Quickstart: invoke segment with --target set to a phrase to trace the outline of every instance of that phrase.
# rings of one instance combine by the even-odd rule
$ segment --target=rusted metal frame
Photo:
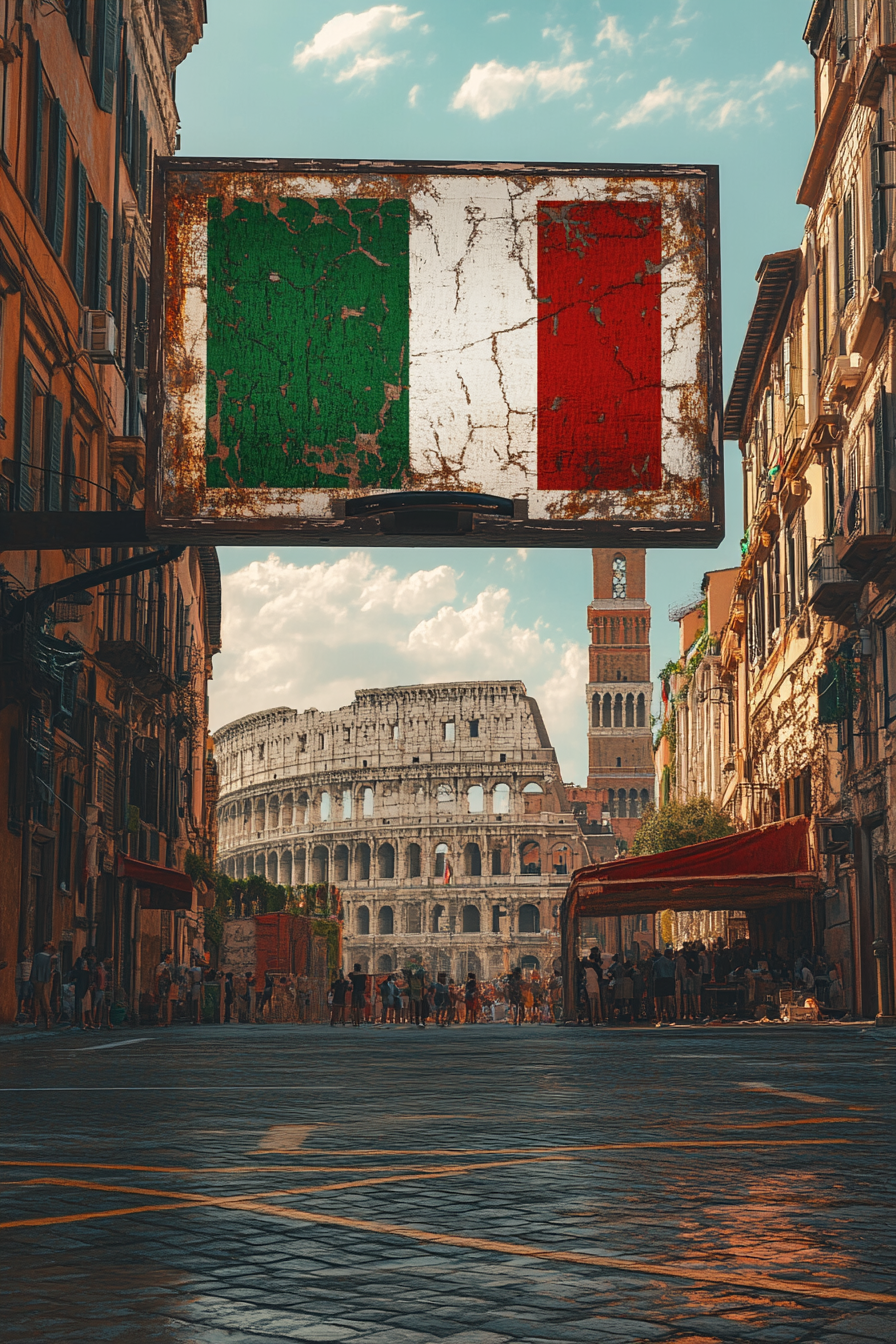
[[[57,600],[86,589],[99,587],[106,583],[163,566],[179,558],[185,548],[176,544],[161,550],[131,557],[102,567],[76,574],[52,584],[37,589],[14,603],[5,617],[0,622],[0,626],[10,628],[18,624],[26,614],[44,611]]]
[[[0,526],[0,551],[79,549],[114,546],[140,546],[149,544],[146,528],[146,517],[143,510],[100,510],[77,512],[10,512],[2,515]]]
[[[682,165],[518,162],[501,164],[448,161],[188,158],[159,156],[154,164],[150,278],[146,481],[147,533],[152,542],[178,538],[186,544],[255,544],[259,536],[278,544],[315,544],[361,540],[368,545],[441,546],[548,545],[571,548],[640,543],[660,548],[682,544],[716,547],[724,537],[724,497],[721,370],[720,229],[718,166],[701,164]],[[481,518],[472,534],[423,535],[342,530],[341,519],[313,521],[285,518],[174,519],[163,514],[161,468],[163,408],[163,364],[166,200],[165,179],[167,171],[216,173],[256,171],[323,175],[355,172],[400,174],[423,173],[475,177],[486,171],[497,177],[558,173],[569,175],[686,179],[702,174],[705,184],[707,348],[709,358],[707,455],[709,520],[614,520],[523,522],[515,508],[513,525],[492,531]]]

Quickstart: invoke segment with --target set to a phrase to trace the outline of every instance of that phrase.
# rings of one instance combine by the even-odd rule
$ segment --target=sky
[[[756,292],[755,275],[763,255],[797,245],[806,213],[794,201],[813,136],[812,62],[801,38],[811,0],[568,0],[556,4],[436,0],[346,8],[346,0],[209,0],[206,35],[176,73],[183,154],[219,156],[716,163],[720,166],[724,377],[730,382]],[[375,549],[241,547],[220,549],[224,591],[223,644],[210,689],[212,728],[270,706],[337,708],[363,687],[458,679],[521,678],[540,704],[566,781],[584,782],[587,771],[587,604],[591,595],[591,553],[580,550]],[[678,653],[678,631],[667,610],[698,591],[705,571],[737,564],[743,523],[739,453],[726,446],[726,538],[717,549],[655,549],[647,557],[647,597],[653,608],[652,653],[654,672]]]

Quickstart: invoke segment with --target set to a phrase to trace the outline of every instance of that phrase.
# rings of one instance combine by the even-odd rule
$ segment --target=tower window
[[[626,561],[624,556],[617,556],[613,558],[612,567],[612,595],[614,599],[625,599],[627,588],[626,573]]]
[[[617,768],[621,768],[621,763],[622,765],[621,758],[617,756],[616,763]]]

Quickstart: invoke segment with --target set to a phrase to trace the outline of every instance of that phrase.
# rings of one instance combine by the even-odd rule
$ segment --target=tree
[[[734,827],[729,816],[714,806],[707,797],[702,795],[683,803],[671,801],[657,811],[651,804],[645,809],[640,826],[629,851],[632,856],[655,854],[706,841],[721,838],[734,832]]]

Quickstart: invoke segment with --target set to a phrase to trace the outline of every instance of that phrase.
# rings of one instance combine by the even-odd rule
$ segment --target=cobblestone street
[[[213,1027],[142,1033],[8,1033],[2,1038],[3,1338],[157,1344],[266,1344],[283,1340],[413,1344],[661,1340],[681,1344],[769,1340],[847,1344],[896,1338],[896,1280],[893,1276],[892,1035],[845,1026],[814,1029],[600,1031],[491,1027],[449,1030]]]

